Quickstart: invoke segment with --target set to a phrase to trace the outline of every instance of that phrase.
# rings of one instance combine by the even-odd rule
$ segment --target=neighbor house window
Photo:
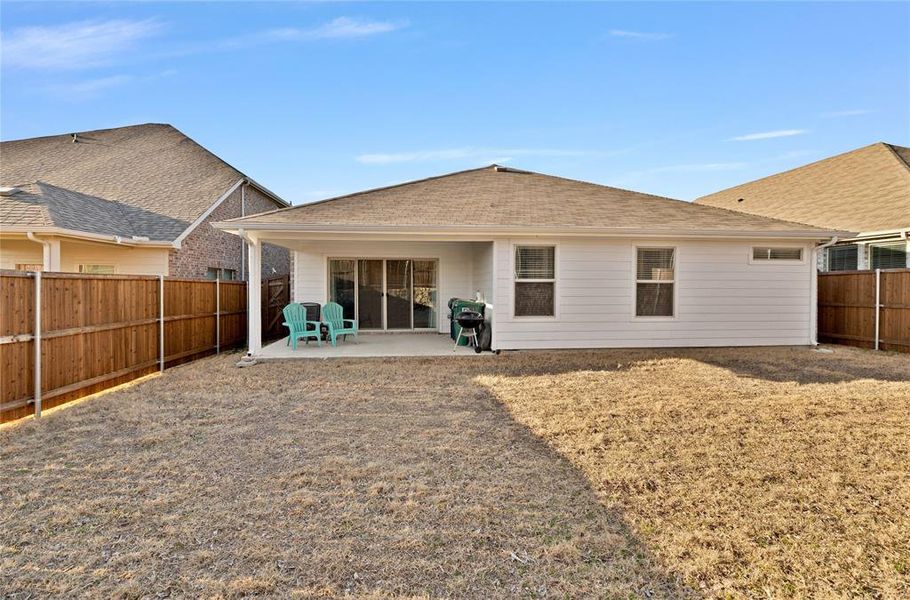
[[[517,246],[515,250],[515,308],[514,313],[516,317],[531,316],[555,316],[555,246]]]
[[[225,280],[236,280],[237,271],[233,269],[211,267],[207,269],[206,278],[212,280],[218,279]]]
[[[35,272],[43,270],[43,264],[39,263],[16,263],[16,270],[21,271],[30,271]]]
[[[756,262],[779,261],[801,261],[803,249],[798,247],[752,247],[752,259]]]
[[[674,317],[675,259],[675,248],[638,248],[636,266],[636,317]]]
[[[858,246],[853,243],[848,245],[838,245],[829,247],[825,250],[827,254],[826,259],[828,271],[852,271],[858,269]]]
[[[107,264],[79,264],[79,272],[86,274],[115,274],[115,266]]]
[[[897,242],[878,245],[870,245],[870,260],[872,269],[886,269],[907,268],[907,248],[905,242]]]

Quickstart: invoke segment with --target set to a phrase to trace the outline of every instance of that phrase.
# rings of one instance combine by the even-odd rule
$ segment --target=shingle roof
[[[72,134],[0,142],[0,185],[15,186],[40,181],[86,195],[120,203],[138,209],[132,224],[140,234],[156,240],[174,240],[244,175],[169,124],[145,124],[140,125],[77,133],[75,142]],[[84,230],[90,224],[87,219],[78,222],[76,229]]]
[[[698,230],[717,232],[729,231],[788,232],[821,230],[803,225],[774,220],[611,187],[493,165],[485,167],[358,193],[313,203],[231,220],[232,225],[275,224],[365,226],[449,226],[453,225],[519,227],[590,227],[663,231]]]
[[[5,228],[31,228],[54,227],[104,235],[117,235],[125,237],[144,236],[150,222],[159,222],[161,228],[179,225],[167,217],[120,203],[110,201],[40,182],[18,186],[19,191],[14,194],[0,196],[0,220]]]
[[[859,149],[699,198],[695,202],[700,205],[721,207],[753,214],[801,222],[818,226],[861,232],[881,231],[910,227],[910,148],[882,143],[877,143]]]

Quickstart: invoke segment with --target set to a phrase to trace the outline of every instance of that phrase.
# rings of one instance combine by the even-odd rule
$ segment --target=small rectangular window
[[[641,317],[659,316],[670,317],[675,315],[674,299],[675,277],[675,248],[638,248],[636,263],[636,316]]]
[[[99,264],[79,264],[79,272],[86,274],[115,274],[115,265]]]
[[[36,272],[43,271],[43,264],[39,263],[16,263],[16,270],[21,271],[27,271]]]
[[[801,261],[803,248],[798,247],[752,247],[752,257],[754,261]]]
[[[888,269],[907,268],[907,248],[905,242],[897,242],[870,246],[871,269]]]
[[[209,267],[206,272],[206,279],[215,280],[215,279],[228,280],[236,280],[236,270],[232,269],[226,269],[211,267]]]
[[[515,254],[515,316],[555,316],[555,246],[517,246]]]
[[[827,258],[827,271],[852,271],[858,269],[858,246],[853,243],[848,245],[837,245],[826,248]]]

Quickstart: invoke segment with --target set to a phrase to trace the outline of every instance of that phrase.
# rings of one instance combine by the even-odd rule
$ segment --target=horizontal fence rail
[[[910,269],[889,269],[885,270],[820,273],[818,279],[818,341],[876,349],[904,352],[910,352]]]
[[[151,276],[95,275],[0,271],[0,422],[17,419],[163,369],[246,343],[246,282],[193,280]]]

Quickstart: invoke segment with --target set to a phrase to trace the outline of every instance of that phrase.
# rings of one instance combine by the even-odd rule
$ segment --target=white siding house
[[[293,302],[339,302],[362,327],[380,332],[406,329],[449,332],[448,298],[482,298],[486,303],[494,350],[620,347],[806,345],[815,344],[816,257],[819,245],[830,240],[836,232],[580,182],[493,166],[215,224],[248,240],[251,269],[260,259],[261,242],[289,247],[293,256]],[[258,353],[258,290],[251,286],[251,352]],[[480,206],[477,213],[451,208]],[[468,222],[453,224],[453,214]]]

